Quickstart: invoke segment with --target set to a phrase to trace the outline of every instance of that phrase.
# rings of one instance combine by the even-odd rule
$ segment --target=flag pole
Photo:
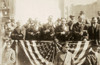
[[[20,41],[16,40],[16,44],[15,49],[16,47],[15,51],[16,49],[15,53],[16,51],[16,65],[20,65],[18,63],[18,42]]]
[[[52,62],[53,64],[54,65],[54,62],[55,58],[54,60],[55,53],[55,49],[57,48],[53,47],[53,52],[54,50]]]

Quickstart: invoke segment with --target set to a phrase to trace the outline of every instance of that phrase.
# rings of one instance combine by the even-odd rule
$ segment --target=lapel
[[[78,21],[75,26],[75,27],[78,31],[79,27],[80,27]]]

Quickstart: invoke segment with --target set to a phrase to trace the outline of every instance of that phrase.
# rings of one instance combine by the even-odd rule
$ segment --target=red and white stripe
[[[73,63],[77,65],[81,65],[85,60],[86,58],[86,54],[89,52],[90,46],[89,47],[90,42],[88,41],[84,42],[86,43],[79,42],[78,41],[77,46],[75,50],[74,51],[72,59],[73,57]],[[82,48],[81,46],[82,44]],[[76,58],[76,59],[75,60],[75,58]]]

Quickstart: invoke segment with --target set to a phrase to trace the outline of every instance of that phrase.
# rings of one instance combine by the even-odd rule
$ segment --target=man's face
[[[95,17],[93,20],[93,24],[96,24],[97,23],[97,19]]]
[[[81,10],[80,15],[83,15],[85,13],[82,11]]]
[[[60,25],[61,25],[61,21],[58,21],[57,24]]]
[[[7,48],[10,48],[11,46],[12,45],[7,45]]]
[[[32,19],[31,21],[30,19],[29,24],[33,24]]]
[[[74,17],[71,17],[72,20],[74,20]]]
[[[61,22],[63,26],[63,24],[66,24],[66,20],[64,19],[63,18]]]
[[[53,18],[53,16],[49,16],[48,21],[48,22],[52,22]]]
[[[98,47],[92,47],[93,51],[97,52]]]
[[[67,43],[64,47],[63,45],[62,51],[66,53],[68,49],[68,45]]]
[[[7,43],[7,48],[10,48],[11,46],[10,42]]]
[[[20,27],[20,22],[18,22],[16,23],[17,27]]]
[[[82,22],[83,20],[80,16],[78,19],[79,22]]]
[[[28,21],[29,23],[30,24],[31,24],[33,20],[32,20],[30,17]]]

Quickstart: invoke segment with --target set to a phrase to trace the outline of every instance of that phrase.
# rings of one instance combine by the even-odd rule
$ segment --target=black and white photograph
[[[100,65],[100,0],[0,0],[0,65]]]

